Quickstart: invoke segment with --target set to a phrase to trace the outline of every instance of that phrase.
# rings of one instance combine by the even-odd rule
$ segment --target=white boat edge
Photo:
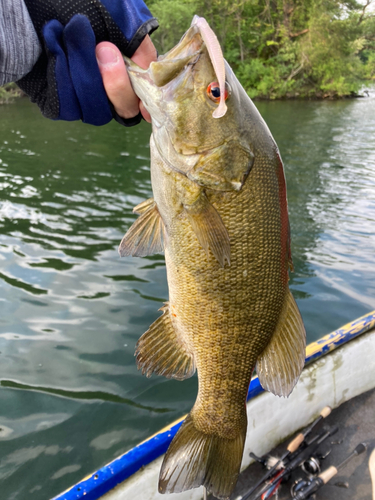
[[[249,456],[250,451],[261,456],[301,428],[309,424],[326,405],[336,408],[346,401],[375,387],[375,330],[371,330],[375,325],[375,310],[336,331],[309,345],[306,350],[306,359],[307,363],[295,388],[289,398],[279,398],[267,392],[259,394],[259,383],[256,377],[252,380],[250,391],[250,399],[247,404],[248,428],[241,470],[249,466],[252,460]],[[134,450],[130,451],[55,498],[55,500],[68,500],[84,498],[91,500],[163,500],[202,500],[203,488],[166,496],[158,493],[158,478],[163,455],[157,458],[117,485],[113,484],[116,462],[130,454]],[[145,442],[165,435],[166,431],[171,430],[170,436],[176,432],[176,421]]]

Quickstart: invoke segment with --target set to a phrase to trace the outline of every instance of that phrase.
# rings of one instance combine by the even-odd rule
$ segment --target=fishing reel
[[[337,466],[331,466],[319,474],[313,475],[305,479],[298,479],[293,485],[291,489],[291,495],[294,500],[309,500],[315,498],[315,492],[330,481],[338,472],[340,470],[345,467],[347,463],[357,456],[365,452],[367,448],[367,443],[360,443],[346,459]]]
[[[250,452],[249,456],[259,463],[263,465],[264,467],[268,468],[267,465],[268,461],[271,456],[271,455],[268,454],[263,457],[260,457],[255,454],[256,453]]]
[[[311,455],[306,461],[302,463],[301,467],[302,471],[306,474],[308,478],[318,475],[321,471],[321,464],[324,459],[331,453],[332,449],[328,448],[326,451]]]
[[[308,477],[312,475],[313,476],[319,474],[321,471],[321,464],[319,458],[314,456],[312,456],[301,465],[301,469],[305,472]]]
[[[299,478],[292,486],[290,491],[292,499],[293,498],[294,499],[298,498],[298,495],[305,492],[311,485],[312,483],[312,479],[307,479]],[[308,498],[315,499],[316,497],[315,493]]]
[[[290,491],[292,498],[298,498],[298,494],[306,491],[308,487],[312,484],[313,479],[321,473],[321,468],[322,462],[331,452],[331,447],[328,450],[322,453],[312,455],[304,462],[300,466],[302,470],[306,475],[306,477],[297,479],[293,484]],[[315,493],[309,498],[314,499],[315,497]]]

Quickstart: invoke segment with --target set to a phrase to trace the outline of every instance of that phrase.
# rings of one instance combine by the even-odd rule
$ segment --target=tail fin
[[[170,445],[164,458],[159,478],[159,493],[176,493],[198,487],[202,485],[218,499],[227,499],[233,491],[236,484],[240,469],[246,435],[246,422],[236,438],[232,439],[223,438],[212,434],[205,434],[196,428],[191,414],[189,414]]]

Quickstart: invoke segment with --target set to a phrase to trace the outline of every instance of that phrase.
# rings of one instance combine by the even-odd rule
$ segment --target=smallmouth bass
[[[153,197],[133,209],[140,216],[125,235],[119,247],[120,255],[146,256],[164,250],[170,299],[162,309],[162,314],[136,344],[137,365],[147,377],[154,373],[181,380],[198,373],[199,387],[196,402],[171,444],[164,458],[159,480],[159,492],[164,493],[180,492],[203,485],[216,497],[226,500],[233,491],[239,474],[247,428],[246,399],[250,379],[255,366],[262,387],[280,396],[288,396],[299,378],[305,359],[305,331],[300,314],[288,286],[288,268],[291,264],[289,224],[284,173],[279,151],[265,122],[223,58],[216,38],[204,20],[196,17],[179,44],[145,70],[126,59],[129,74],[133,87],[152,117],[151,154],[151,174]]]

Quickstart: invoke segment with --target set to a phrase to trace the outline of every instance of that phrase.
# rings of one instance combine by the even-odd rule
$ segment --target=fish
[[[292,267],[285,177],[280,152],[265,122],[224,58],[217,38],[205,19],[195,16],[190,27],[178,44],[144,70],[125,57],[128,72],[133,88],[151,115],[152,131],[150,140],[152,197],[133,208],[139,216],[122,239],[119,250],[121,256],[145,256],[164,251],[169,293],[169,299],[161,309],[162,314],[138,340],[135,354],[138,367],[147,377],[156,374],[182,381],[198,373],[198,394],[194,405],[167,450],[161,467],[158,489],[160,493],[176,493],[203,486],[218,499],[227,499],[234,490],[240,470],[247,428],[246,398],[251,377],[255,368],[262,387],[278,396],[288,397],[298,380],[305,361],[305,330],[299,310],[288,285],[289,271]]]

